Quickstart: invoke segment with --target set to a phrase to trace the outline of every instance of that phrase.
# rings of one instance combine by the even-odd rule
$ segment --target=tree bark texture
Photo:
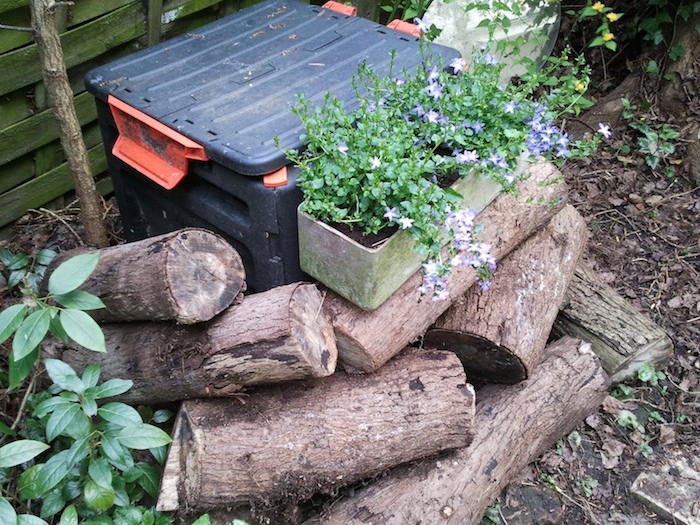
[[[54,18],[56,7],[53,0],[29,0],[33,28],[42,68],[42,73],[54,115],[59,127],[60,142],[65,153],[73,178],[77,195],[81,205],[81,217],[86,230],[88,244],[98,247],[104,247],[109,245],[103,220],[101,203],[91,171],[87,151],[73,101],[73,94],[68,78],[58,31]]]
[[[553,332],[557,336],[568,335],[582,339],[590,343],[594,352],[598,355],[606,372],[610,375],[613,384],[634,378],[641,365],[645,363],[660,365],[673,355],[674,345],[670,337],[655,323],[645,316],[628,301],[623,298],[611,287],[603,282],[589,266],[582,263],[577,268],[566,295],[565,303],[555,322]]]
[[[606,396],[609,381],[589,345],[572,338],[563,338],[546,349],[546,357],[529,379],[515,385],[489,385],[479,390],[474,439],[470,446],[449,453],[442,457],[394,469],[373,483],[356,491],[354,495],[334,503],[325,517],[306,522],[343,525],[400,525],[421,523],[432,524],[476,525],[480,522],[485,510],[519,471],[596,409]]]
[[[544,229],[532,236],[514,251],[502,260],[495,272],[491,288],[485,292],[474,286],[451,306],[426,333],[423,343],[425,347],[451,350],[459,356],[471,381],[507,383],[515,383],[527,378],[539,361],[575,270],[588,238],[587,227],[582,217],[571,205],[566,205]]]
[[[187,508],[201,509],[246,503],[267,504],[303,500],[318,492],[333,493],[337,488],[372,476],[401,463],[469,444],[473,432],[474,392],[457,357],[450,352],[408,349],[372,375],[351,375],[340,372],[327,378],[257,389],[245,401],[204,399],[184,401],[177,418],[173,442],[165,468],[158,504],[160,511]]]
[[[461,267],[453,269],[448,281],[449,299],[442,301],[433,301],[429,298],[421,298],[418,289],[422,281],[422,275],[420,271],[415,274],[375,311],[367,312],[329,290],[324,306],[333,321],[341,361],[348,371],[371,372],[376,370],[408,344],[422,335],[452,303],[454,299],[463,295],[477,280],[477,274],[473,269]],[[505,194],[498,196],[476,219],[484,224],[484,229],[479,236],[481,241],[491,244],[491,252],[497,259],[501,259],[542,226],[564,206],[566,186],[558,170],[552,164],[541,163],[531,165],[528,170],[530,178],[520,185],[520,194],[516,196]]]
[[[174,321],[185,324],[208,321],[228,307],[245,288],[245,274],[242,260],[234,248],[220,236],[202,229],[185,229],[138,241],[102,249],[97,267],[81,288],[101,298],[107,308],[88,312],[97,320],[103,322],[148,321]],[[50,270],[71,257],[75,253],[71,251],[60,254]]]
[[[312,377],[323,377],[334,373],[337,359],[337,351],[330,319],[321,311],[322,295],[313,284],[296,283],[249,296],[241,303],[228,309],[212,322],[186,326],[169,323],[132,323],[103,325],[108,352],[101,354],[74,347],[57,350],[63,360],[80,371],[91,362],[102,366],[102,379],[119,378],[133,380],[134,385],[131,390],[119,397],[124,402],[135,404],[151,404],[197,397],[222,397],[236,394],[245,386],[279,382]]]

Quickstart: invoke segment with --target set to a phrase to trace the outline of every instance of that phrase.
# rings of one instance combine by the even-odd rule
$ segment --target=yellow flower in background
[[[615,22],[616,21],[620,18],[620,15],[615,13],[611,13],[613,12],[606,14],[607,19],[611,22]]]
[[[578,81],[575,87],[576,92],[577,91],[582,92],[585,90],[585,86],[582,82]]]
[[[605,5],[599,1],[597,1],[592,7],[592,9],[601,13],[605,7]]]
[[[609,32],[602,35],[604,41],[608,42],[614,39],[614,34],[613,34]]]

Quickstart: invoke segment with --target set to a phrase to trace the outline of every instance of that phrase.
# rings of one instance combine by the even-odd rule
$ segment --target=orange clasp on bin
[[[421,34],[416,24],[399,19],[395,19],[387,24],[387,28],[391,28],[404,33],[415,37],[420,38]]]
[[[109,94],[108,102],[119,133],[112,152],[116,157],[166,189],[173,189],[187,173],[189,160],[209,160],[201,145],[166,126],[160,122]]]
[[[356,16],[358,10],[353,6],[349,5],[333,0],[329,0],[324,3],[322,7],[326,9],[334,11],[347,16]]]

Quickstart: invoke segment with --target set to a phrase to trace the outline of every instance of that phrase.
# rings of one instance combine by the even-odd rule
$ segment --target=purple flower
[[[519,105],[512,101],[510,101],[505,105],[504,110],[504,112],[508,114],[513,114],[518,107],[518,106]]]
[[[436,111],[432,109],[425,114],[425,118],[428,122],[433,123],[438,123],[440,115],[437,111]]]
[[[455,74],[465,72],[467,69],[467,64],[465,60],[461,57],[460,57],[453,59],[452,62],[451,61],[450,66]]]
[[[431,97],[435,100],[440,99],[443,95],[442,91],[443,89],[443,85],[436,82],[431,82],[426,88],[426,90]]]
[[[398,212],[396,207],[389,208],[387,205],[386,209],[386,214],[385,212],[384,217],[390,222],[394,221],[398,216]]]
[[[455,159],[457,163],[464,164],[476,164],[479,159],[478,153],[474,150],[466,150],[462,152],[455,155]]]
[[[341,153],[345,154],[349,149],[346,143],[347,142],[342,142],[338,145],[338,149]]]
[[[475,123],[471,124],[471,127],[475,134],[477,134],[481,132],[485,128],[485,124],[484,123],[480,121],[476,121]]]
[[[504,158],[496,153],[492,153],[489,157],[488,161],[492,163],[495,167],[503,169],[507,168],[507,164]]]
[[[612,131],[609,125],[603,124],[604,123],[599,123],[597,132],[601,134],[604,138],[609,139],[612,135]]]
[[[429,30],[429,23],[428,19],[425,15],[422,19],[417,17],[414,19],[414,23],[415,23],[419,31],[424,34],[428,32]]]
[[[398,219],[399,226],[403,229],[407,229],[411,227],[412,227],[414,220],[406,217],[402,217]]]

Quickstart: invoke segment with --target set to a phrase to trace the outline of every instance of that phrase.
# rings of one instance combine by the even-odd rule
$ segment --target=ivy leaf
[[[123,445],[131,449],[144,450],[170,444],[172,440],[168,434],[159,428],[146,424],[124,427],[116,436],[116,439]]]
[[[75,256],[59,265],[53,272],[49,278],[49,293],[54,296],[63,295],[68,293],[76,289],[83,284],[94,270],[99,260],[99,252],[92,252]]]
[[[30,354],[33,350],[37,348],[47,333],[51,316],[49,309],[41,309],[29,315],[21,324],[17,329],[13,341],[12,352],[13,350],[13,360],[18,361]]]
[[[105,340],[104,335],[99,325],[87,314],[81,310],[71,309],[61,310],[60,317],[60,322],[67,335],[77,343],[82,346],[88,349],[99,352],[106,352]]]
[[[87,310],[94,310],[104,308],[106,307],[100,298],[88,292],[77,289],[67,293],[54,296],[54,299],[64,307],[74,309],[86,311]]]
[[[120,379],[111,379],[95,387],[94,398],[96,399],[100,399],[117,396],[129,390],[133,385],[133,381]]]
[[[27,306],[23,304],[17,304],[9,307],[0,312],[0,345],[9,338],[22,323],[25,317],[27,310]]]
[[[49,358],[44,361],[45,368],[49,376],[55,385],[59,386],[63,390],[80,394],[84,392],[86,387],[82,380],[78,376],[71,366],[61,360]]]
[[[28,461],[34,458],[49,448],[48,444],[39,441],[31,440],[19,440],[0,447],[0,467],[11,467],[19,465]]]
[[[136,426],[143,424],[141,417],[137,410],[130,406],[119,402],[110,402],[99,408],[97,413],[105,420],[123,428]]]

